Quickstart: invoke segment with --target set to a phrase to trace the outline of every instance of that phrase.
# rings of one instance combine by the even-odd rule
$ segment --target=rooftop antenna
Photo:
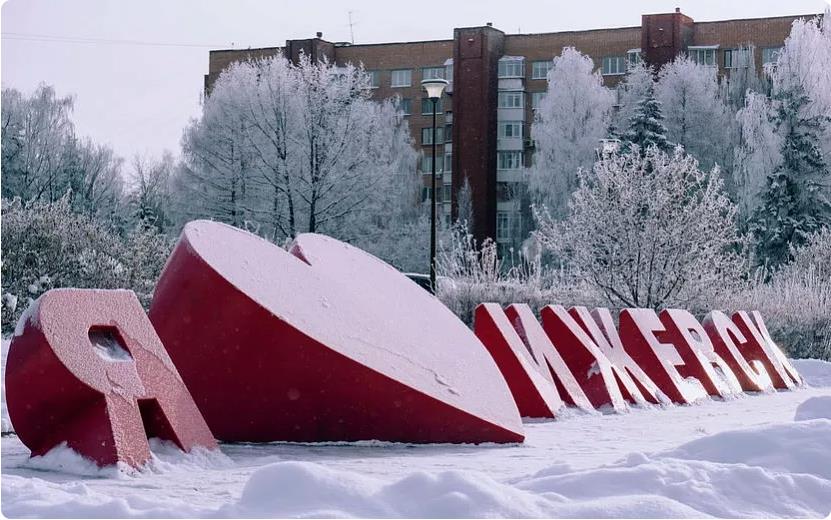
[[[354,36],[352,15],[353,11],[348,11],[348,16],[350,32],[350,41],[353,45],[354,43]]]

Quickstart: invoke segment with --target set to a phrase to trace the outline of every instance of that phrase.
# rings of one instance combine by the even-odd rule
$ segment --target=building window
[[[421,198],[422,202],[426,202],[430,200],[431,198],[431,193],[432,189],[429,187],[422,187],[422,189]]]
[[[452,124],[446,124],[444,128],[444,142],[452,142]]]
[[[503,121],[498,123],[498,138],[522,138],[522,122],[512,121]]]
[[[502,241],[510,239],[510,223],[511,221],[509,212],[503,211],[497,211],[496,232],[496,238],[498,241]]]
[[[523,92],[519,91],[506,91],[498,93],[498,108],[523,108]]]
[[[432,155],[426,153],[422,158],[421,162],[422,166],[421,171],[424,173],[432,173]],[[444,160],[442,156],[437,156],[436,172],[441,174]]]
[[[397,98],[397,106],[398,110],[402,112],[406,116],[411,114],[411,100],[408,98]]]
[[[531,95],[531,108],[534,110],[538,110],[541,102],[546,93],[547,92],[532,92]]]
[[[391,73],[391,87],[407,87],[411,86],[412,82],[412,69],[404,69],[402,70],[393,70]]]
[[[497,159],[498,169],[503,170],[517,170],[522,168],[522,152],[518,151],[497,151]]]
[[[452,185],[448,184],[443,186],[443,200],[449,203],[452,199],[451,186]]]
[[[750,63],[750,49],[738,48],[740,49],[728,49],[724,50],[724,68],[747,68]]]
[[[422,68],[422,80],[435,79],[445,79],[445,67],[434,67]]]
[[[431,98],[422,98],[421,104],[421,111],[422,115],[432,115],[433,111],[433,106]],[[442,101],[440,97],[436,104],[436,113],[442,113]]]
[[[777,63],[776,62],[780,53],[782,49],[781,45],[777,47],[767,47],[762,49],[762,64],[765,65],[773,63]]]
[[[547,60],[545,61],[536,61],[532,63],[532,75],[531,79],[546,79],[548,73],[551,69],[553,65],[553,60]]]
[[[627,53],[627,60],[628,66],[634,66],[638,64],[642,61],[641,53],[641,49],[640,48],[636,49],[630,49]]]
[[[380,84],[380,71],[376,70],[367,70],[366,73],[369,79],[370,88],[379,88]]]
[[[444,171],[447,172],[452,172],[452,154],[447,152],[444,156]]]
[[[687,53],[689,58],[693,61],[699,64],[709,66],[716,66],[716,57],[715,59],[716,48],[714,47],[703,48],[689,47]]]
[[[432,135],[433,127],[422,128],[422,136],[421,141],[422,145],[432,145]],[[437,144],[440,144],[444,142],[444,127],[437,127],[436,132]]]
[[[602,75],[617,75],[624,74],[626,70],[625,59],[623,56],[614,56],[610,57],[604,57],[602,61]]]
[[[520,78],[524,76],[523,67],[523,60],[519,59],[503,59],[499,61],[498,68],[498,78],[511,78],[518,77]]]

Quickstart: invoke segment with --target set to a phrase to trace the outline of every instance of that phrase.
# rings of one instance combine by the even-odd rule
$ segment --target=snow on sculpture
[[[53,289],[42,295],[21,319],[9,349],[5,377],[8,411],[16,433],[34,456],[42,455],[63,443],[101,466],[122,463],[135,467],[143,465],[151,457],[147,437],[156,437],[172,441],[186,452],[197,446],[214,449],[216,442],[134,293],[124,290]]]
[[[680,375],[685,369],[685,362],[674,345],[669,343],[665,327],[653,309],[634,308],[621,310],[619,322],[619,334],[625,350],[655,383],[674,403],[689,404],[707,396],[707,392],[698,380]]]
[[[564,404],[551,378],[550,371],[546,379],[545,374],[549,369],[544,365],[539,365],[514,328],[499,304],[493,303],[482,303],[475,309],[474,329],[476,334],[488,350],[507,382],[522,417],[539,417],[552,418],[557,416]]]
[[[763,364],[757,360],[746,360],[742,352],[747,349],[748,340],[742,332],[738,325],[734,322],[722,311],[711,311],[704,319],[703,326],[713,344],[715,351],[728,365],[737,379],[743,391],[758,392],[773,390],[773,384]]]
[[[562,305],[549,305],[540,310],[542,325],[545,332],[595,408],[607,406],[618,412],[626,411],[628,406],[619,388],[610,362],[592,339]]]
[[[408,442],[522,442],[524,430],[509,389],[492,359],[475,335],[439,301],[390,266],[357,248],[321,235],[303,234],[296,238],[289,252],[249,233],[217,222],[195,221],[186,225],[157,285],[150,317],[216,437],[228,441],[342,441],[368,439]]]

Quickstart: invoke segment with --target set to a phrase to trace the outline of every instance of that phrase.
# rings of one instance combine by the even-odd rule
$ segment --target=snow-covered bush
[[[439,276],[437,297],[468,325],[472,324],[475,309],[480,303],[494,302],[504,306],[514,303],[526,303],[536,312],[545,305],[556,303],[579,305],[597,305],[600,301],[599,295],[587,284],[567,271],[551,269],[543,265],[538,254],[516,253],[506,259],[497,257],[497,243],[487,238],[481,245],[472,237],[464,223],[456,223],[441,240],[439,253],[437,257],[437,272]]]
[[[13,329],[19,317],[28,305],[42,293],[54,287],[103,288],[125,288],[134,290],[145,305],[149,303],[155,282],[170,251],[171,243],[170,239],[151,230],[138,229],[121,237],[106,224],[89,215],[73,213],[68,196],[52,203],[42,202],[23,203],[18,199],[2,201],[2,331],[7,332]]]
[[[566,221],[556,221],[544,206],[534,208],[539,230],[534,234],[542,245],[579,272],[604,296],[605,303],[614,307],[624,306],[654,308],[677,306],[699,309],[734,289],[745,270],[744,256],[739,252],[742,242],[735,224],[736,208],[723,189],[723,184],[717,167],[708,172],[701,171],[696,160],[678,148],[668,154],[652,146],[643,155],[635,145],[630,152],[608,155],[596,163],[593,172],[580,171],[580,187],[572,196]]]
[[[774,273],[766,283],[764,273],[759,273],[755,284],[748,290],[739,294],[731,307],[738,309],[755,309],[761,311],[772,334],[792,358],[813,358],[831,360],[831,229],[825,228],[810,237],[807,244],[791,249],[791,261]]]

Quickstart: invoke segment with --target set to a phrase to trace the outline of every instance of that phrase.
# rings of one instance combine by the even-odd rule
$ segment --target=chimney
[[[321,32],[317,32],[316,35],[317,38],[322,39],[323,35],[323,33]]]
[[[487,22],[486,25],[487,27],[491,27],[493,26],[492,22]]]
[[[676,7],[675,9],[675,13],[679,13],[681,12],[680,7]]]

